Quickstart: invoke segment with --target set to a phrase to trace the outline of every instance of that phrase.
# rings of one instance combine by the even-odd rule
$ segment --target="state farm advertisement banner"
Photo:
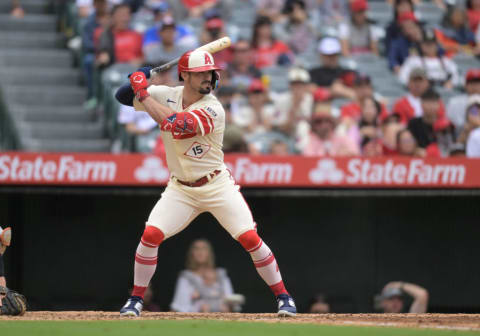
[[[249,187],[295,187],[394,188],[480,188],[480,159],[429,159],[394,157],[370,158],[355,157],[351,158],[308,158],[297,156],[278,157],[268,156],[229,155],[225,157],[226,164],[239,185]],[[162,186],[168,182],[170,175],[164,159],[156,156],[136,154],[80,154],[4,152],[0,154],[0,185],[65,185]]]

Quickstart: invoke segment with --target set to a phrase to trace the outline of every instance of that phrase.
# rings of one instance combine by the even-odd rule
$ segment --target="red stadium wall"
[[[248,187],[265,187],[269,188],[286,187],[316,188],[320,187],[368,188],[480,188],[480,159],[428,159],[396,157],[367,158],[363,157],[343,158],[309,158],[294,156],[277,157],[265,156],[228,155],[225,160],[233,176],[240,185]],[[129,154],[116,155],[112,154],[60,154],[7,152],[0,154],[0,184],[47,185],[142,186],[164,186],[169,178],[169,173],[164,159],[151,155]]]

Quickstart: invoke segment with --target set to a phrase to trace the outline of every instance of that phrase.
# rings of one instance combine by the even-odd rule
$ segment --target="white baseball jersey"
[[[161,135],[165,146],[167,162],[168,167],[172,175],[181,180],[192,182],[207,175],[215,170],[222,170],[226,168],[224,161],[224,155],[222,150],[225,125],[225,112],[222,105],[213,94],[204,95],[203,98],[184,109],[182,108],[183,92],[183,86],[171,87],[160,85],[152,85],[147,90],[152,98],[161,104],[170,108],[177,112],[189,112],[198,122],[200,132],[196,136],[186,139],[174,139],[171,132],[163,131]],[[146,111],[145,107],[135,99],[134,104],[136,110],[142,111]]]

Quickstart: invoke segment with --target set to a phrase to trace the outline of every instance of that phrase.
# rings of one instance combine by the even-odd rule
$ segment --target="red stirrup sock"
[[[283,282],[281,274],[275,258],[269,247],[265,244],[254,230],[250,230],[241,235],[238,239],[240,243],[251,256],[258,273],[271,289],[275,296],[282,294],[288,294]]]
[[[132,292],[132,296],[138,296],[143,298],[149,283],[155,272],[157,263],[158,246],[160,245],[164,238],[164,234],[158,228],[151,226],[147,226],[144,231],[142,238],[136,250],[134,270],[134,287]]]

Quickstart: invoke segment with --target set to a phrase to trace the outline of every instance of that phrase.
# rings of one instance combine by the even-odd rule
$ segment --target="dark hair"
[[[114,15],[115,12],[120,9],[124,7],[126,7],[130,9],[131,12],[131,7],[126,3],[119,3],[121,4],[114,5],[111,10],[111,15]]]
[[[466,3],[466,8],[468,9],[472,9],[472,0],[467,0]]]
[[[305,1],[301,0],[286,0],[283,10],[283,13],[286,14],[290,14],[293,10],[294,6],[297,5],[301,7],[304,11],[306,8],[306,6]]]
[[[396,21],[398,17],[397,6],[399,3],[404,2],[408,2],[410,5],[413,12],[414,6],[413,1],[411,0],[395,0],[393,7],[394,9],[394,21]]]
[[[422,94],[421,98],[422,102],[424,100],[440,100],[440,96],[433,88],[429,88]]]
[[[376,116],[374,121],[373,126],[378,126],[378,117],[380,116],[382,108],[381,104],[378,101],[371,97],[367,97],[364,102],[369,99],[373,101],[376,111]],[[368,126],[373,125],[371,124],[366,122],[362,117],[359,123],[359,127]]]
[[[453,13],[457,10],[459,10],[463,12],[466,17],[466,12],[463,8],[456,6],[448,6],[446,11],[442,20],[442,26],[446,28],[450,28],[451,26],[451,19],[453,15]],[[465,28],[468,27],[468,20],[469,19],[465,20],[463,27]]]
[[[272,26],[272,22],[270,18],[266,16],[258,16],[254,24],[253,28],[251,44],[253,48],[257,48],[258,46],[258,34],[257,32],[260,26],[267,25]],[[275,39],[272,32],[271,38],[272,41],[276,40]]]

